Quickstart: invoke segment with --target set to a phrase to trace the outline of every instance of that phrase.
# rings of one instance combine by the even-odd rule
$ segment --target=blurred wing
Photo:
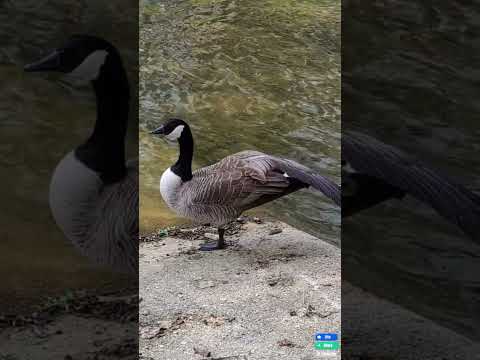
[[[369,136],[355,132],[347,132],[342,138],[342,155],[345,161],[356,171],[373,177],[393,186],[430,205],[441,215],[461,228],[474,239],[479,239],[480,201],[480,197],[463,186],[452,181],[420,163],[416,160],[393,147],[385,144]]]

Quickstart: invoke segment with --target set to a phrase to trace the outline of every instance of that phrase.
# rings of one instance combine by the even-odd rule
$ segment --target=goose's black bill
[[[24,67],[24,71],[29,72],[54,71],[62,71],[61,57],[61,53],[59,51],[55,51],[47,56],[37,61],[27,65]]]
[[[153,135],[157,135],[161,136],[165,135],[165,126],[163,125],[154,130],[149,133]]]

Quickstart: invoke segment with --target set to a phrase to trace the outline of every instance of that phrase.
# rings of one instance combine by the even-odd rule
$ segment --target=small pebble
[[[212,281],[200,281],[198,285],[198,288],[203,289],[208,288],[215,287],[215,283]]]
[[[206,233],[204,234],[205,238],[212,240],[216,240],[215,241],[218,239],[218,235],[210,233]]]
[[[281,229],[274,229],[270,231],[269,234],[270,235],[275,235],[281,233],[282,233],[283,230]]]
[[[196,354],[207,358],[211,357],[211,352],[205,349],[196,347],[193,347],[194,353]]]
[[[289,340],[288,339],[284,339],[280,341],[279,340],[278,345],[281,347],[295,347],[295,344]]]

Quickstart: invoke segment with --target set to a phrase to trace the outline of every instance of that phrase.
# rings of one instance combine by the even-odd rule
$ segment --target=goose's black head
[[[192,179],[192,169],[193,147],[194,146],[192,134],[189,125],[184,121],[180,119],[171,119],[150,133],[154,135],[163,137],[170,141],[178,141],[180,148],[180,153],[177,162],[170,168],[172,172],[181,178],[185,182]]]
[[[191,135],[189,125],[184,121],[180,119],[171,119],[150,133],[157,136],[163,137],[170,141],[174,141],[178,140],[180,143],[184,139],[189,135]]]
[[[84,35],[74,35],[61,47],[54,50],[48,55],[41,59],[33,63],[26,65],[24,69],[27,72],[45,72],[50,71],[63,73],[67,75],[67,78],[79,83],[85,83],[94,81],[100,78],[104,74],[109,72],[109,68],[122,67],[119,54],[115,47],[105,40],[94,36]]]
[[[25,72],[58,72],[66,75],[66,80],[71,81],[74,85],[79,84],[92,83],[96,95],[97,109],[97,119],[91,136],[82,144],[75,149],[75,156],[85,165],[99,174],[105,183],[113,183],[123,178],[126,172],[125,163],[125,140],[129,111],[129,84],[119,53],[114,46],[105,40],[94,36],[84,35],[74,35],[62,46],[54,50],[47,56],[31,64],[25,66]]]

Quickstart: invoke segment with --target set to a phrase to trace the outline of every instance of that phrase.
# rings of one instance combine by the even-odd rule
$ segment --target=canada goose
[[[178,141],[180,149],[178,161],[164,172],[160,181],[160,192],[167,205],[179,215],[193,220],[199,223],[208,223],[218,227],[219,238],[217,244],[204,244],[200,249],[206,251],[225,248],[224,225],[236,219],[242,212],[273,200],[290,193],[310,186],[320,191],[340,206],[340,188],[329,179],[314,173],[308,168],[293,161],[268,155],[255,151],[244,151],[229,156],[212,165],[197,170],[192,173],[192,162],[194,146],[192,134],[189,126],[185,121],[178,119],[172,119],[150,133],[161,136],[171,141]]]
[[[354,131],[342,133],[342,217],[352,216],[358,212],[390,199],[396,198],[400,199],[407,195],[410,195],[434,208],[437,212],[449,221],[461,228],[465,233],[475,240],[480,240],[480,229],[478,225],[480,220],[480,196],[454,181],[430,168],[411,156],[390,145],[385,144],[370,136]]]
[[[25,66],[26,72],[54,71],[63,73],[76,84],[91,83],[96,94],[97,114],[95,125],[90,137],[83,143],[67,154],[58,164],[51,179],[49,198],[50,207],[55,221],[68,239],[86,256],[99,265],[106,265],[117,271],[134,274],[138,272],[138,160],[125,162],[125,139],[129,108],[129,85],[120,55],[114,46],[102,39],[93,36],[77,35],[70,38],[65,45],[39,61]]]

